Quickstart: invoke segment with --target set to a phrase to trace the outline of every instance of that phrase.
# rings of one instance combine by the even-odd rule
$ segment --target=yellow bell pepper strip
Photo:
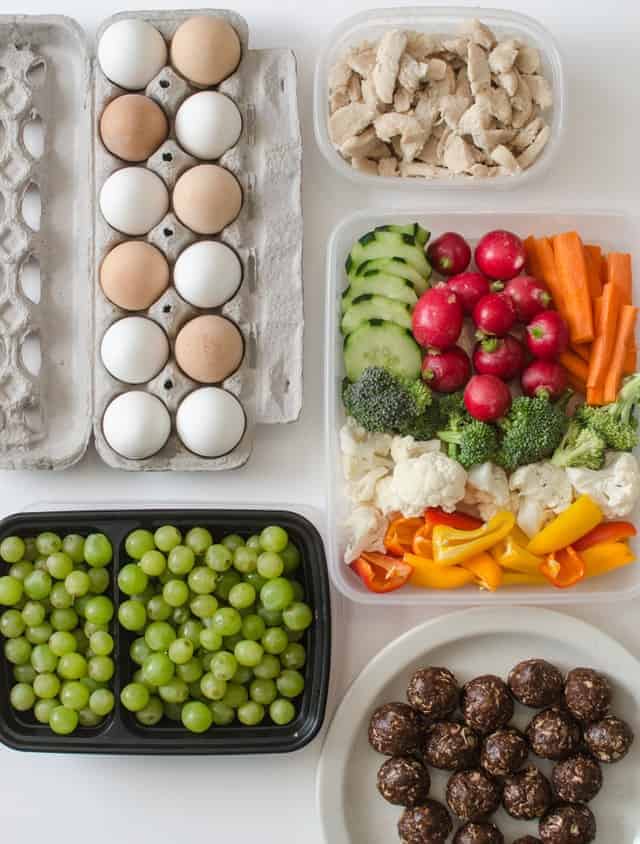
[[[491,550],[492,555],[497,563],[504,568],[513,571],[528,574],[537,575],[543,559],[533,554],[517,541],[516,534],[512,531],[509,535]]]
[[[462,567],[474,575],[476,583],[483,589],[494,592],[502,585],[504,573],[500,566],[488,552],[484,552],[462,563]]]
[[[608,542],[598,544],[585,549],[581,553],[585,566],[585,577],[589,578],[602,575],[632,563],[637,559],[626,542]]]
[[[472,558],[494,546],[509,534],[515,523],[515,517],[513,513],[506,511],[500,511],[491,519],[480,527],[474,530],[463,530],[443,525],[435,525],[432,536],[434,560],[437,564],[445,566],[458,564]]]
[[[525,547],[529,544],[530,538],[516,523],[510,534],[518,545]]]
[[[543,576],[539,574],[530,574],[518,572],[505,571],[503,578],[503,586],[535,586],[548,585],[547,579]]]
[[[533,537],[526,547],[531,553],[542,556],[566,547],[581,538],[603,521],[603,513],[596,503],[587,495],[582,495],[578,499]]]
[[[585,564],[582,556],[570,545],[549,554],[540,567],[540,571],[552,585],[558,588],[567,588],[573,586],[585,578]]]
[[[404,561],[413,568],[408,583],[421,588],[443,590],[458,589],[474,582],[474,576],[472,572],[458,566],[452,566],[444,567],[436,565],[432,559],[422,557],[412,554],[405,554]]]
[[[388,553],[395,556],[402,557],[406,552],[411,551],[414,536],[418,530],[424,526],[424,520],[421,518],[406,518],[400,517],[389,524],[384,540],[385,547]]]

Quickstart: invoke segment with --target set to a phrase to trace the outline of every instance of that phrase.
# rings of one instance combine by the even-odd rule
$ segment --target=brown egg
[[[124,241],[114,248],[105,256],[100,269],[100,283],[105,296],[115,305],[125,310],[136,311],[148,308],[156,301],[168,286],[170,273],[168,264],[163,254],[155,247],[145,241]]]
[[[237,217],[242,206],[242,190],[238,181],[231,172],[217,165],[205,164],[188,169],[178,180],[173,191],[173,206],[175,214],[185,225],[197,233],[208,235],[219,233]]]
[[[233,322],[216,315],[203,315],[193,319],[184,325],[178,334],[175,343],[175,351],[176,361],[185,374],[199,382],[207,384],[219,383],[229,376],[240,366],[244,353],[244,343],[242,335]]]
[[[169,129],[167,119],[161,107],[148,97],[140,94],[126,94],[111,101],[104,110],[100,122],[100,131],[103,144],[110,153],[127,162],[141,162],[149,158],[167,138]]]
[[[205,87],[216,85],[234,72],[240,63],[241,55],[241,47],[239,37],[231,25],[221,18],[213,16],[204,15],[189,18],[178,28],[171,42],[170,59],[174,68],[187,79],[198,86]]]

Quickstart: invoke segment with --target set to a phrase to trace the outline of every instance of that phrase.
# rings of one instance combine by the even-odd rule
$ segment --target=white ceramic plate
[[[402,810],[385,802],[376,791],[376,773],[384,758],[371,750],[366,733],[371,712],[382,703],[405,699],[405,689],[411,673],[421,666],[436,665],[449,667],[462,683],[482,673],[494,673],[504,677],[519,660],[536,656],[547,659],[565,671],[577,666],[589,666],[606,672],[614,687],[613,712],[628,721],[637,730],[640,719],[640,663],[620,644],[596,628],[574,618],[546,610],[525,607],[477,609],[448,614],[417,627],[392,642],[373,659],[349,689],[337,711],[327,735],[318,771],[317,801],[327,844],[391,844],[397,840],[396,825]],[[597,842],[604,844],[640,844],[640,740],[625,759],[616,764],[603,766],[604,787],[591,804],[598,824]],[[501,808],[493,818],[509,842],[525,834],[537,834],[537,824],[513,820]],[[447,773],[432,771],[432,797],[443,801]],[[522,728],[534,712],[517,705],[514,722]],[[551,764],[530,757],[548,775]]]

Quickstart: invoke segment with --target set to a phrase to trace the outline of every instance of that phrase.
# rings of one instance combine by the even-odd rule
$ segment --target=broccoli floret
[[[436,401],[427,407],[421,415],[415,417],[406,425],[397,432],[404,436],[412,436],[415,440],[422,441],[433,439],[442,423],[440,409]]]
[[[457,416],[459,420],[465,420],[469,421],[471,417],[465,407],[463,391],[457,391],[449,394],[440,394],[437,399],[443,423],[441,427],[446,428],[450,427],[450,420]]]
[[[577,468],[581,467],[596,470],[601,469],[605,461],[606,442],[596,432],[588,428],[583,428],[579,422],[574,419],[570,423],[561,443],[554,453],[551,461],[554,465],[564,468],[573,467]]]
[[[365,369],[359,379],[351,384],[346,378],[343,384],[342,397],[346,412],[368,431],[377,432],[398,433],[414,423],[416,419],[422,415],[431,402],[431,390],[419,380],[409,381],[398,378],[380,366]]]
[[[456,460],[466,469],[494,459],[498,446],[497,430],[491,425],[474,419],[465,419],[462,414],[452,414],[450,418],[450,428],[438,432],[438,437],[444,442],[448,444],[448,453],[450,457]]]
[[[636,374],[626,379],[620,391],[616,402],[600,407],[583,405],[576,411],[576,418],[584,428],[592,431],[602,438],[608,447],[616,450],[625,451],[631,450],[637,446],[640,441],[638,434],[638,425],[634,410],[640,401],[640,372]]]
[[[508,414],[498,424],[502,432],[501,441],[494,461],[508,471],[512,471],[520,466],[534,463],[549,457],[560,444],[568,424],[565,409],[570,393],[558,402],[554,403],[543,397],[528,398],[523,396],[515,399]]]

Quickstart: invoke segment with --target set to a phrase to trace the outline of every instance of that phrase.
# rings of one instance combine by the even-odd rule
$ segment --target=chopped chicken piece
[[[364,78],[369,77],[373,70],[376,60],[376,47],[367,43],[361,47],[352,49],[347,55],[346,62],[352,70]]]
[[[352,103],[339,109],[333,113],[329,121],[329,132],[332,142],[339,147],[352,136],[359,134],[375,120],[377,110],[367,103]]]
[[[417,61],[422,62],[442,50],[442,42],[439,36],[420,32],[409,32],[406,49],[409,54]]]
[[[357,74],[353,74],[347,87],[347,91],[351,102],[362,102],[362,94],[361,81]]]
[[[402,159],[403,153],[401,145],[401,135],[396,135],[391,140],[391,146],[394,154],[399,161],[403,160]]]
[[[451,38],[443,39],[442,46],[446,51],[455,55],[462,59],[466,59],[470,39],[467,37],[453,37]]]
[[[429,136],[435,122],[438,117],[438,105],[436,100],[428,94],[422,94],[419,98],[414,111],[414,115],[421,123]]]
[[[345,59],[341,59],[334,64],[329,73],[329,90],[332,92],[347,87],[352,76],[353,71]]]
[[[516,71],[512,70],[498,75],[497,80],[500,87],[504,88],[504,89],[510,97],[514,97],[518,88],[518,75]]]
[[[447,141],[444,149],[443,162],[446,167],[454,173],[458,174],[469,170],[476,162],[471,145],[465,141],[462,137],[452,134]]]
[[[512,146],[516,151],[522,151],[531,145],[544,125],[544,121],[539,117],[536,117],[526,126],[519,130],[513,141]]]
[[[476,98],[476,103],[487,110],[487,112],[498,120],[501,124],[510,124],[512,117],[512,111],[511,102],[506,92],[501,88],[490,88],[485,91],[478,94]]]
[[[456,85],[455,94],[459,96],[472,97],[472,93],[467,71],[466,64],[458,72],[456,78]]]
[[[411,162],[401,162],[400,167],[400,175],[406,177],[421,177],[427,179],[433,179],[438,176],[439,168],[431,164],[415,161]]]
[[[519,163],[505,144],[500,144],[493,149],[491,156],[494,162],[506,169],[511,173],[517,172],[521,169]]]
[[[439,58],[435,58],[428,61],[427,79],[432,82],[442,81],[446,78],[448,66],[448,63]]]
[[[551,107],[553,103],[552,89],[550,84],[547,79],[539,75],[526,75],[524,78],[534,102],[543,110]]]
[[[486,52],[483,48],[474,43],[470,43],[468,51],[468,75],[473,95],[476,96],[490,87],[491,83],[491,75]]]
[[[535,47],[523,46],[519,49],[515,64],[518,70],[524,74],[534,74],[538,72],[540,68],[540,56],[539,52]]]
[[[532,116],[533,110],[533,101],[530,89],[527,81],[522,75],[518,74],[518,87],[515,95],[512,99],[513,116],[512,117],[512,125],[518,130],[528,123]]]
[[[399,175],[397,158],[390,155],[390,157],[380,159],[378,163],[378,174],[383,177],[391,177]]]
[[[393,111],[401,113],[406,113],[411,109],[413,102],[413,94],[403,87],[398,87],[394,96],[393,105]]]
[[[491,52],[488,59],[491,72],[497,75],[511,71],[518,55],[519,43],[516,39],[506,39],[498,44]]]
[[[398,79],[399,84],[409,92],[414,93],[419,89],[420,85],[430,77],[429,75],[432,62],[425,63],[416,61],[413,57],[405,52],[400,61]]]
[[[375,65],[372,74],[375,89],[379,100],[384,103],[392,103],[398,75],[401,58],[407,44],[407,34],[399,30],[390,30],[383,35],[377,49]]]
[[[491,50],[496,43],[496,39],[494,34],[487,26],[483,24],[477,19],[473,19],[463,22],[461,28],[461,32],[469,37],[474,44],[478,45],[486,50]]]
[[[476,133],[490,128],[492,124],[491,116],[487,108],[478,101],[467,109],[461,117],[457,128],[459,133],[463,135],[470,135],[475,136]]]
[[[342,88],[333,92],[330,96],[329,102],[330,114],[333,115],[336,111],[350,104],[350,99],[346,88]]]
[[[455,93],[456,85],[456,76],[455,72],[451,66],[447,64],[445,74],[443,79],[435,81],[431,81],[428,88],[430,95],[436,98]]]
[[[360,134],[349,138],[342,146],[340,150],[345,157],[352,158],[361,158],[380,159],[389,155],[389,149],[377,136],[373,125]]]
[[[444,155],[445,149],[450,137],[454,134],[448,127],[445,127],[439,139],[438,144],[436,150],[436,156],[437,164],[444,164]]]
[[[522,152],[518,157],[518,163],[522,169],[529,168],[539,156],[546,145],[551,135],[551,131],[550,127],[545,125],[541,130],[531,145]]]
[[[437,153],[439,142],[439,138],[433,135],[424,146],[416,158],[422,162],[433,166],[437,165],[442,160],[438,158],[438,153]]]
[[[489,168],[486,164],[480,163],[476,163],[471,167],[469,171],[470,175],[476,178],[485,178],[489,176]]]
[[[375,122],[375,129],[378,136],[382,141],[389,141],[400,135],[400,146],[402,160],[406,162],[413,161],[425,144],[427,139],[427,133],[421,122],[414,116],[390,112],[378,117]]]
[[[463,96],[451,95],[445,95],[440,101],[440,112],[447,126],[452,129],[457,128],[463,114],[468,110],[472,103],[471,99]]]
[[[374,84],[371,78],[363,78],[361,82],[361,89],[363,101],[374,108],[378,108],[378,102]]]
[[[516,133],[511,129],[481,129],[473,134],[474,144],[482,150],[491,153],[498,145],[511,143]]]

